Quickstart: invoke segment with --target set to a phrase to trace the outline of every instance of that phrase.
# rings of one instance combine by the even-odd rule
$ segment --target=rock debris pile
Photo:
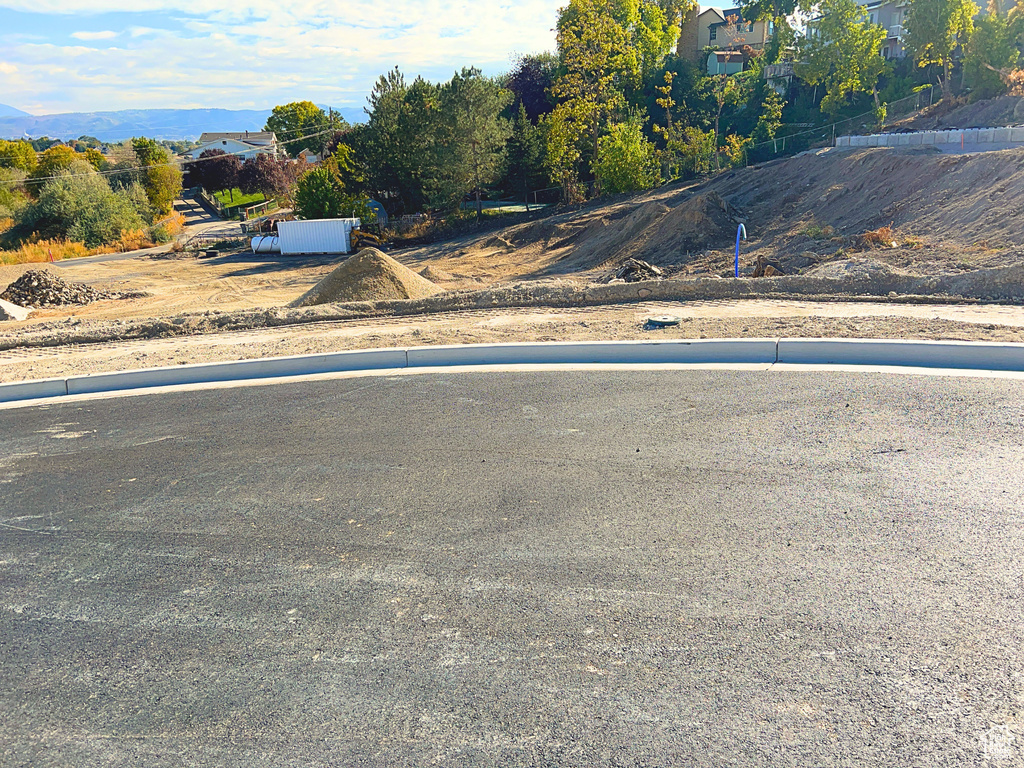
[[[640,259],[628,258],[623,263],[616,271],[612,279],[617,280],[622,280],[628,283],[649,280],[653,280],[663,278],[665,274],[664,270]]]
[[[31,270],[26,272],[0,294],[0,298],[23,307],[45,307],[71,305],[84,305],[100,299],[113,299],[128,298],[138,295],[122,292],[102,291],[81,283],[71,283],[45,270]]]

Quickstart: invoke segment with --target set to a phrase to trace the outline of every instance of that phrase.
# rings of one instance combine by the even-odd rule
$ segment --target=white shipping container
[[[283,221],[278,223],[278,232],[281,255],[322,254],[348,253],[350,249],[350,234],[352,230],[359,227],[361,221],[357,218],[333,219]]]

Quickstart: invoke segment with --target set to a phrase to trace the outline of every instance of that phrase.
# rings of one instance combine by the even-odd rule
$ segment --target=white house
[[[230,154],[236,155],[243,161],[261,154],[268,154],[276,158],[279,152],[278,143],[274,132],[252,132],[239,132],[203,133],[200,138],[200,146],[185,153],[193,159],[198,158],[204,151],[218,149]]]

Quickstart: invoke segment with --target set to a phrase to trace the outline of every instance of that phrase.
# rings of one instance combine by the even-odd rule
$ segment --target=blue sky
[[[405,73],[435,80],[448,79],[457,67],[475,65],[492,75],[509,70],[515,55],[553,49],[556,13],[566,0],[392,0],[386,3],[363,0],[255,0],[244,2],[217,0],[0,0],[0,102],[36,114],[140,108],[263,108],[299,99],[342,107],[362,107],[376,77],[396,65]]]

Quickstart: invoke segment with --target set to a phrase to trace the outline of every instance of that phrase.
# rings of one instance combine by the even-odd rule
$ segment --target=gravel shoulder
[[[655,301],[591,307],[480,309],[419,315],[334,320],[155,338],[123,339],[91,343],[21,346],[0,351],[0,380],[4,382],[143,368],[384,347],[505,342],[794,337],[841,337],[1024,342],[1024,307],[1001,305],[943,305],[866,302],[822,302],[769,299],[678,302]],[[647,317],[667,314],[681,317],[680,325],[651,331],[644,328]]]

